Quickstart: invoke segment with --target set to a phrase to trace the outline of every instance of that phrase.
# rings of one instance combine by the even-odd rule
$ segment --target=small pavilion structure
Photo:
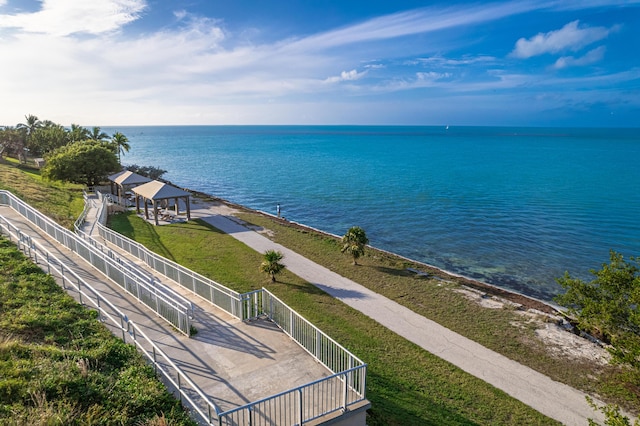
[[[180,200],[183,200],[185,205],[187,220],[190,220],[190,193],[166,183],[154,180],[131,189],[135,195],[136,212],[140,213],[140,200],[144,200],[144,213],[147,220],[149,220],[149,201],[151,204],[155,225],[159,225],[159,214],[160,206],[164,205],[168,210],[169,206],[169,200],[173,200],[175,209],[175,217],[180,213]]]
[[[151,179],[127,170],[109,176],[108,178],[111,184],[111,193],[118,195],[118,204],[124,205],[124,197],[127,191],[128,191],[134,187],[151,181]]]

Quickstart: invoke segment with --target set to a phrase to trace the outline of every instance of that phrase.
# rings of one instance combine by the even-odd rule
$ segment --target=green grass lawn
[[[17,162],[0,159],[0,189],[9,190],[20,198],[56,221],[67,229],[72,229],[74,223],[84,209],[84,201],[82,195],[83,186],[74,184],[68,184],[57,182],[49,182],[42,179],[39,170],[27,167],[20,167]]]
[[[368,425],[414,425],[479,424],[495,425],[554,424],[553,421],[495,388],[421,349],[362,314],[287,271],[278,275],[278,282],[271,284],[268,276],[258,271],[262,255],[200,220],[166,226],[153,226],[133,214],[122,214],[111,217],[110,227],[137,240],[156,252],[238,291],[243,292],[265,286],[290,306],[363,360],[368,363],[367,394],[372,404],[368,419]]]
[[[97,319],[97,313],[84,308],[62,290],[50,275],[46,274],[4,237],[0,237],[0,425],[128,425],[133,426],[194,425],[179,403],[155,377],[155,373],[133,346],[125,344],[109,332]]]

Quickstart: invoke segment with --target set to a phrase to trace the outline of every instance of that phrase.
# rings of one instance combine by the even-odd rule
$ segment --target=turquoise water
[[[566,272],[590,280],[589,270],[607,262],[610,248],[632,257],[640,254],[640,129],[550,129],[470,127],[422,127],[268,126],[164,126],[102,128],[111,134],[118,129],[130,139],[131,150],[123,158],[123,163],[155,166],[169,171],[163,177],[179,186],[205,192],[253,208],[274,214],[278,202],[285,218],[339,235],[355,224],[365,229],[372,245],[476,279],[547,300],[560,290],[554,279]]]

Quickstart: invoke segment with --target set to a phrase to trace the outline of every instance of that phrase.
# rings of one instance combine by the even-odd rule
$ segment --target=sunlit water
[[[640,129],[558,129],[445,127],[216,126],[104,127],[109,134],[121,130],[130,140],[131,150],[123,158],[123,163],[158,167],[168,171],[163,177],[177,185],[207,193],[253,208],[275,214],[278,202],[285,218],[342,236],[353,224],[363,227],[374,246],[460,274],[547,300],[560,290],[554,279],[566,272],[590,280],[589,270],[607,262],[610,248],[628,256],[640,255]]]

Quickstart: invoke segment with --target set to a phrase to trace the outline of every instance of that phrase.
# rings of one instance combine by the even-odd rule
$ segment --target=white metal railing
[[[83,189],[84,208],[81,214],[78,218],[74,223],[75,232],[81,235],[86,235],[82,228],[86,220],[88,213],[93,206],[88,196],[87,192]]]
[[[348,406],[365,399],[357,397],[350,387],[349,382],[354,379],[363,381],[367,369],[363,366],[333,375],[281,393],[271,396],[219,414],[219,426],[249,425],[254,426],[289,425],[302,425],[310,422],[337,411],[345,411]]]
[[[0,190],[0,204],[8,205],[61,244],[81,257],[141,302],[150,308],[184,334],[188,336],[191,330],[191,321],[193,314],[193,306],[188,300],[181,296],[177,297],[174,291],[150,279],[146,279],[135,272],[125,263],[111,253],[98,250],[94,246],[68,230],[62,227],[27,204],[8,191]]]
[[[160,291],[168,297],[175,300],[179,301],[189,308],[191,318],[193,318],[193,305],[191,301],[156,279],[137,265],[120,256],[96,239],[92,237],[93,230],[96,223],[96,220],[89,222],[91,227],[88,233],[83,230],[84,225],[87,221],[87,215],[91,209],[96,207],[94,198],[90,198],[84,190],[83,192],[85,203],[85,207],[79,219],[75,222],[74,226],[76,233],[84,239],[87,243],[117,262],[120,266],[124,268],[131,274],[135,275],[144,282],[148,282],[150,286]],[[106,211],[104,203],[98,203],[97,217],[101,220],[106,220]]]
[[[200,418],[211,424],[228,425],[249,425],[254,426],[280,424],[301,425],[337,411],[346,411],[349,406],[365,400],[366,378],[366,365],[356,357],[265,289],[239,294],[220,285],[224,294],[237,294],[233,304],[237,316],[244,319],[266,316],[277,325],[296,342],[334,374],[318,380],[222,413],[186,375],[131,321],[98,292],[52,255],[14,227],[14,234],[24,252],[28,252],[36,261],[45,259],[50,271],[55,271],[62,279],[63,287],[68,281],[78,291],[81,303],[89,302],[122,331],[124,342],[128,336],[153,364],[155,369],[178,391],[181,401],[186,401]],[[0,191],[0,203],[8,204],[26,217],[30,218],[15,207],[11,202],[30,214],[28,206],[5,191]],[[118,313],[114,316],[106,313],[105,305]],[[193,400],[194,391],[199,404]],[[152,262],[152,264],[166,264],[163,262]],[[8,222],[0,216],[0,222]],[[187,275],[195,273],[187,269]],[[2,227],[9,230],[9,224]],[[59,242],[61,236],[55,237]]]
[[[223,286],[151,251],[142,245],[106,227],[104,222],[98,222],[98,231],[101,237],[130,253],[158,272],[172,279],[206,300],[243,320],[265,316],[272,321],[312,356],[332,372],[331,376],[219,414],[220,425],[242,425],[303,424],[336,411],[343,410],[366,399],[366,364],[292,309],[265,288],[246,293],[238,293]],[[107,221],[103,214],[106,197],[100,196],[102,209],[98,216]]]
[[[220,425],[249,425],[253,426],[279,424],[301,425],[337,411],[345,411],[351,406],[365,400],[367,365],[264,288],[259,293],[262,306],[262,312],[305,350],[334,374],[310,383],[219,414]]]
[[[128,340],[140,350],[153,365],[156,373],[162,377],[178,392],[181,402],[188,404],[200,418],[211,424],[218,420],[219,409],[189,377],[131,320],[97,290],[90,285],[71,268],[59,259],[38,242],[25,233],[4,217],[0,215],[0,233],[4,235],[37,264],[44,263],[47,268],[47,273],[59,279],[64,289],[68,291],[70,286],[77,292],[80,303],[99,311],[99,321],[108,321],[110,325],[121,331],[123,342],[128,343]]]
[[[151,251],[141,244],[126,237],[110,229],[106,225],[105,204],[110,201],[107,196],[98,192],[100,203],[97,226],[99,235],[106,241],[129,253],[136,258],[142,261],[148,266],[159,273],[171,279],[194,294],[206,300],[237,318],[244,320],[255,318],[258,316],[247,316],[256,313],[254,309],[251,309],[252,304],[247,302],[246,298],[239,293],[228,288],[171,260],[165,258]]]
[[[262,288],[262,297],[263,313],[311,355],[333,373],[337,373],[360,367],[366,364],[291,308],[266,289]],[[355,389],[357,393],[364,395],[364,382],[361,387]]]

